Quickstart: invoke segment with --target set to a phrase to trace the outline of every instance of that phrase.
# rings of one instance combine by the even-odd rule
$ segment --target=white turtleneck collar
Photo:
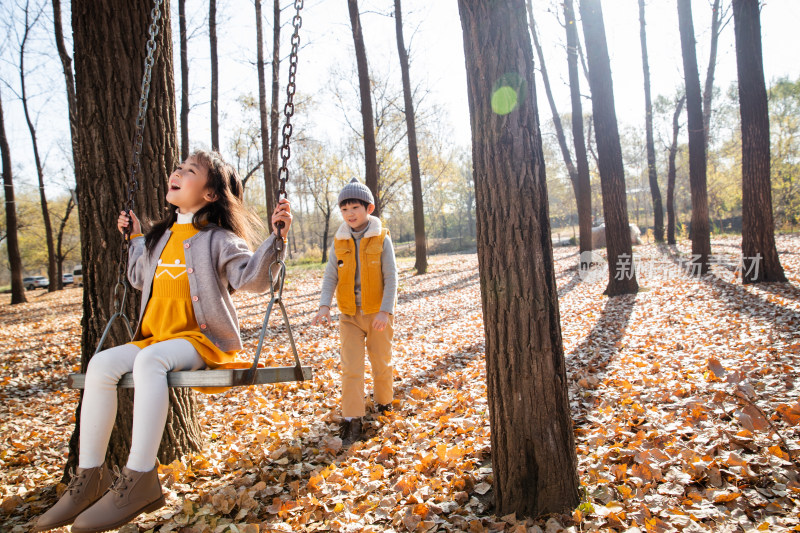
[[[183,214],[176,210],[177,216],[177,223],[180,224],[185,224],[192,223],[194,215],[194,213],[191,213]]]

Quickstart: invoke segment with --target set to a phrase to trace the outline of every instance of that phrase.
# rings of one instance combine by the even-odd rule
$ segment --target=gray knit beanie
[[[359,180],[354,176],[351,181],[346,185],[343,188],[339,194],[337,204],[341,205],[342,202],[346,200],[353,199],[363,200],[369,204],[374,204],[374,198],[369,188],[365,185],[359,182]]]

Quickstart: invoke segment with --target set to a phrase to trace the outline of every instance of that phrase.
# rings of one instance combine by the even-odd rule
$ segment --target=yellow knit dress
[[[141,333],[144,339],[130,342],[140,348],[144,348],[158,342],[175,339],[185,339],[191,343],[209,368],[217,368],[236,361],[237,351],[225,352],[216,346],[202,331],[201,327],[197,322],[192,305],[190,287],[184,253],[183,242],[195,235],[199,231],[190,223],[181,224],[175,223],[171,228],[172,233],[159,259],[152,287],[152,294],[149,300],[142,320]]]

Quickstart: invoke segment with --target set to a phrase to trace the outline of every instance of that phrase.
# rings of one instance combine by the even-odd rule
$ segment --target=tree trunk
[[[742,281],[748,283],[787,281],[775,246],[770,174],[770,135],[767,94],[763,71],[759,1],[755,0],[733,0],[742,143],[742,212],[743,216],[742,239]]]
[[[271,172],[270,155],[270,135],[266,102],[266,91],[265,70],[263,46],[263,25],[261,0],[255,0],[256,31],[257,43],[257,64],[259,107],[261,142],[263,169],[265,192],[265,202],[267,213],[272,213],[275,207],[276,199],[276,193]]]
[[[270,156],[269,163],[270,181],[272,189],[272,202],[276,202],[280,185],[278,180],[279,172],[279,150],[278,146],[280,137],[279,134],[279,104],[280,86],[279,82],[280,68],[280,42],[281,14],[280,0],[274,0],[273,7],[273,44],[272,67],[272,75],[271,80],[272,84],[270,118]],[[265,170],[267,165],[265,161]],[[270,209],[268,213],[273,212]]]
[[[330,225],[331,211],[330,209],[327,211],[323,212],[324,218],[324,232],[322,238],[322,254],[321,263],[327,263],[328,259],[328,241]]]
[[[673,117],[673,133],[672,140],[669,151],[668,162],[667,209],[667,216],[668,220],[667,227],[667,241],[671,246],[676,244],[675,232],[676,218],[674,203],[674,194],[676,175],[676,166],[675,162],[678,144],[678,138],[680,127],[679,118],[685,102],[685,96],[682,96],[676,103],[676,108]]]
[[[11,160],[10,149],[5,129],[1,94],[0,96],[0,154],[2,158],[2,169],[4,189],[6,225],[6,245],[11,273],[11,287],[12,293],[11,304],[25,303],[27,300],[22,280],[23,278],[21,257],[19,248],[17,215],[13,182],[13,169]]]
[[[719,35],[722,16],[720,9],[720,0],[714,0],[712,11],[711,41],[708,67],[702,99],[703,103],[703,112],[704,142],[707,154],[710,128],[710,120],[712,111],[713,85],[715,70]]]
[[[45,238],[48,256],[48,275],[49,281],[48,292],[53,292],[62,288],[61,279],[56,279],[57,275],[53,232],[46,195],[44,179],[44,171],[39,152],[37,133],[30,115],[27,96],[24,63],[25,49],[33,24],[29,19],[28,5],[25,9],[25,17],[24,32],[19,52],[19,69],[21,92],[21,99],[28,129],[31,137],[38,180],[40,202],[45,230]]]
[[[186,0],[178,0],[179,8],[179,29],[180,51],[181,89],[180,133],[181,137],[181,160],[184,161],[189,157],[190,150],[189,139],[189,113],[190,109],[189,102],[189,74],[188,51],[188,41],[185,8],[185,4]]]
[[[360,20],[358,4],[357,0],[347,0],[356,56],[361,104],[365,159],[365,183],[374,196],[375,204],[374,216],[380,216],[382,205],[379,193],[378,179],[377,150],[375,134],[370,80],[366,53]]]
[[[646,144],[648,168],[648,175],[653,207],[654,225],[654,237],[656,242],[664,242],[664,220],[662,200],[657,177],[653,129],[653,121],[651,97],[650,74],[646,37],[645,14],[644,0],[639,0],[640,38],[641,42],[646,114]]]
[[[111,311],[122,243],[122,237],[113,223],[126,202],[132,142],[137,114],[145,58],[151,7],[146,3],[100,0],[86,1],[72,4],[72,23],[74,36],[76,87],[80,131],[79,154],[81,172],[77,174],[84,288],[83,305],[82,365],[83,371],[96,346]],[[140,219],[163,217],[168,170],[177,164],[178,151],[169,2],[163,4],[150,92],[136,203],[136,211]],[[201,442],[200,428],[194,414],[194,392],[170,388],[171,407],[158,456],[164,464],[183,454],[199,450]],[[125,465],[130,444],[132,391],[121,391],[116,427],[109,444],[107,459],[111,464]],[[105,347],[124,343],[130,340],[118,320]],[[75,429],[70,444],[70,460],[67,467],[75,465],[80,421],[80,404]],[[129,317],[138,317],[138,295],[131,295],[125,310]],[[125,26],[129,31],[120,32],[114,29]]]
[[[549,221],[545,169],[534,86],[532,50],[525,22],[525,1],[485,2],[458,0],[462,25],[472,129],[473,168],[477,208],[477,240],[486,341],[487,379],[496,515],[537,516],[550,513],[571,512],[579,502],[578,481],[572,423],[570,416]]]
[[[600,0],[579,0],[589,68],[589,81],[592,97],[593,115],[600,173],[608,259],[609,281],[605,293],[611,296],[634,293],[639,290],[633,262],[631,241],[627,208],[625,179],[621,148],[615,109],[612,78]]]
[[[72,65],[72,60],[67,51],[64,39],[62,24],[62,17],[60,0],[52,0],[54,21],[55,39],[65,79],[67,93],[68,113],[70,128],[74,172],[77,174],[78,170],[78,139],[79,131],[77,127],[77,103],[76,99],[74,75]]]
[[[218,96],[218,66],[216,20],[216,0],[209,0],[209,35],[210,49],[211,71],[211,100],[210,104],[211,110],[211,139],[212,149],[216,151],[220,150],[219,135]]]
[[[686,102],[689,139],[690,183],[692,206],[692,216],[690,234],[692,249],[691,272],[695,275],[703,275],[708,272],[711,250],[706,175],[706,158],[699,76],[696,58],[696,51],[690,0],[678,0],[679,27],[684,67],[686,90]]]
[[[416,132],[415,117],[411,89],[408,56],[404,43],[401,0],[394,0],[396,35],[402,78],[404,98],[405,114],[408,136],[409,157],[411,174],[412,196],[415,242],[415,269],[418,274],[423,274],[427,272],[427,256],[426,237],[424,219],[424,211]]]
[[[573,143],[575,148],[575,154],[578,184],[576,197],[578,205],[580,254],[592,251],[592,235],[591,194],[590,175],[584,133],[584,124],[578,67],[578,57],[579,39],[575,14],[572,0],[564,0],[564,9],[568,59],[569,82],[571,95]],[[580,257],[586,258],[587,254]]]
[[[65,258],[65,254],[63,252],[63,237],[66,225],[67,225],[71,212],[75,205],[73,200],[73,196],[70,196],[66,207],[64,216],[62,217],[57,236],[56,245],[56,251],[57,273],[58,279],[62,280],[62,290],[63,288],[63,262]]]

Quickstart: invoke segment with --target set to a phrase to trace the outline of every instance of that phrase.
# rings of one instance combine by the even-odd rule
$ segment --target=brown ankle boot
[[[100,466],[86,469],[78,468],[76,472],[71,472],[71,479],[67,488],[55,505],[39,517],[32,531],[39,532],[67,525],[73,522],[78,515],[102,497],[105,492],[111,484],[111,475],[105,464]]]
[[[116,480],[103,497],[76,518],[72,527],[72,533],[96,533],[116,529],[129,522],[141,513],[151,512],[160,508],[166,503],[161,488],[156,467],[148,472],[137,472],[124,467],[121,472],[115,467]]]

